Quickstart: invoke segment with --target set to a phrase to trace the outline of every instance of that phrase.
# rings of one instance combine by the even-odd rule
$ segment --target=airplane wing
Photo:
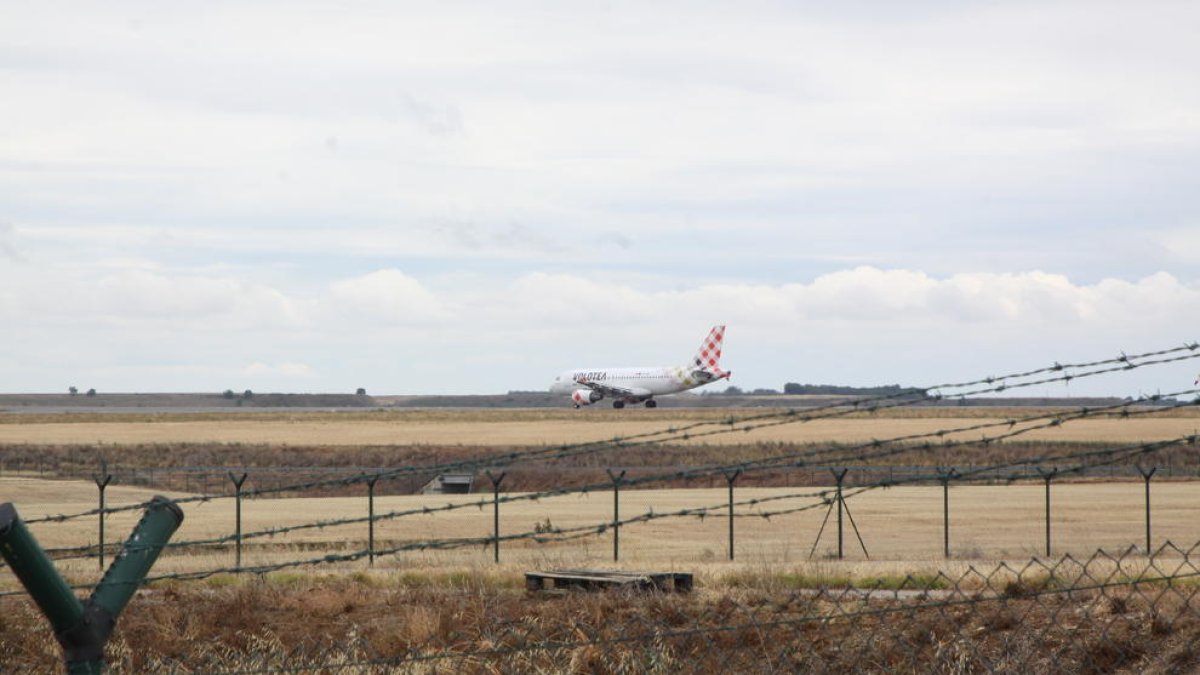
[[[652,392],[643,388],[628,388],[590,381],[584,378],[577,378],[576,382],[580,385],[601,393],[608,398],[621,400],[638,401],[643,400],[651,396]]]

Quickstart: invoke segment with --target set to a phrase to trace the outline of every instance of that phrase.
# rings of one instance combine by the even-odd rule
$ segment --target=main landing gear
[[[613,409],[623,409],[627,403],[624,400],[613,400]],[[647,399],[644,403],[645,407],[653,409],[657,407],[657,402],[652,399]]]

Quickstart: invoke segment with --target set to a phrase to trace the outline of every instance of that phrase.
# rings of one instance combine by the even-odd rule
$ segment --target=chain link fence
[[[1200,669],[1199,548],[1165,544],[1151,556],[1135,551],[976,567],[916,576],[863,578],[856,582],[801,574],[795,570],[742,567],[708,572],[692,593],[613,591],[526,591],[502,576],[429,585],[348,578],[319,584],[249,583],[224,588],[152,587],[131,608],[108,652],[112,672],[227,673],[485,673],[704,672],[1173,673]],[[12,637],[38,618],[21,598],[3,598],[4,636],[0,641],[5,672],[54,670],[59,662],[56,649],[33,647]]]

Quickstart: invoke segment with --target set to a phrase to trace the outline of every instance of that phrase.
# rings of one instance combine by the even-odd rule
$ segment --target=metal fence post
[[[1143,477],[1145,484],[1145,519],[1146,551],[1148,556],[1152,554],[1151,523],[1151,491],[1150,482],[1158,467],[1153,467],[1148,470],[1143,469],[1140,465],[1136,467]]]
[[[242,487],[248,476],[244,471],[239,478],[231,472],[227,472],[229,478],[234,483],[235,489],[235,568],[240,570],[242,558]]]
[[[374,489],[379,476],[375,476],[367,481],[368,493],[368,554],[369,566],[373,566],[374,559],[375,539],[375,520],[374,497]]]
[[[1037,471],[1042,477],[1045,483],[1045,545],[1047,558],[1051,556],[1051,515],[1050,486],[1051,482],[1058,472],[1057,466],[1047,472],[1038,466]]]
[[[99,569],[103,570],[105,566],[105,512],[106,506],[105,491],[112,479],[112,475],[108,473],[106,461],[101,459],[101,466],[99,474],[93,474],[93,479],[98,488],[99,494],[98,517],[99,561]]]
[[[152,499],[143,516],[90,597],[84,603],[79,600],[24,524],[11,503],[0,504],[0,555],[13,571],[50,623],[64,656],[67,673],[99,674],[105,672],[104,648],[120,615],[142,582],[168,540],[182,522],[183,514],[176,504],[157,495]]]
[[[506,475],[506,472],[502,472],[498,477],[493,475],[489,470],[485,472],[493,484],[494,522],[494,537],[493,542],[494,560],[495,564],[500,562],[499,553],[500,540],[499,519],[499,492],[500,484]]]
[[[948,488],[950,480],[957,476],[957,471],[952,467],[948,471],[938,466],[939,479],[942,484],[943,490],[943,540],[944,556],[947,560],[951,557],[949,539],[949,511]]]
[[[840,470],[830,469],[836,480],[837,525],[838,541],[838,560],[844,559],[843,550],[843,511],[844,507],[843,494],[843,482],[845,477],[848,472],[848,468],[841,468]]]
[[[614,562],[619,561],[619,531],[620,527],[619,506],[619,493],[620,483],[626,474],[626,470],[622,470],[619,474],[614,474],[611,469],[605,469],[613,484],[614,507],[613,524],[613,558]]]
[[[731,473],[727,473],[725,476],[728,483],[728,514],[729,560],[734,560],[734,484],[742,472],[741,468]]]

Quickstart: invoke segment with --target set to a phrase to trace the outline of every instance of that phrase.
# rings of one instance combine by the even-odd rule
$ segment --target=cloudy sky
[[[1200,337],[1200,7],[1191,2],[669,2],[12,2],[0,4],[0,391],[63,391],[71,385],[107,391],[350,391],[362,385],[372,393],[487,393],[542,388],[561,370],[577,366],[670,363],[689,357],[712,323],[729,323],[726,360],[739,387],[781,387],[784,382],[920,385],[1174,346]],[[1118,395],[1188,388],[1199,368],[1186,364],[1038,392]]]

